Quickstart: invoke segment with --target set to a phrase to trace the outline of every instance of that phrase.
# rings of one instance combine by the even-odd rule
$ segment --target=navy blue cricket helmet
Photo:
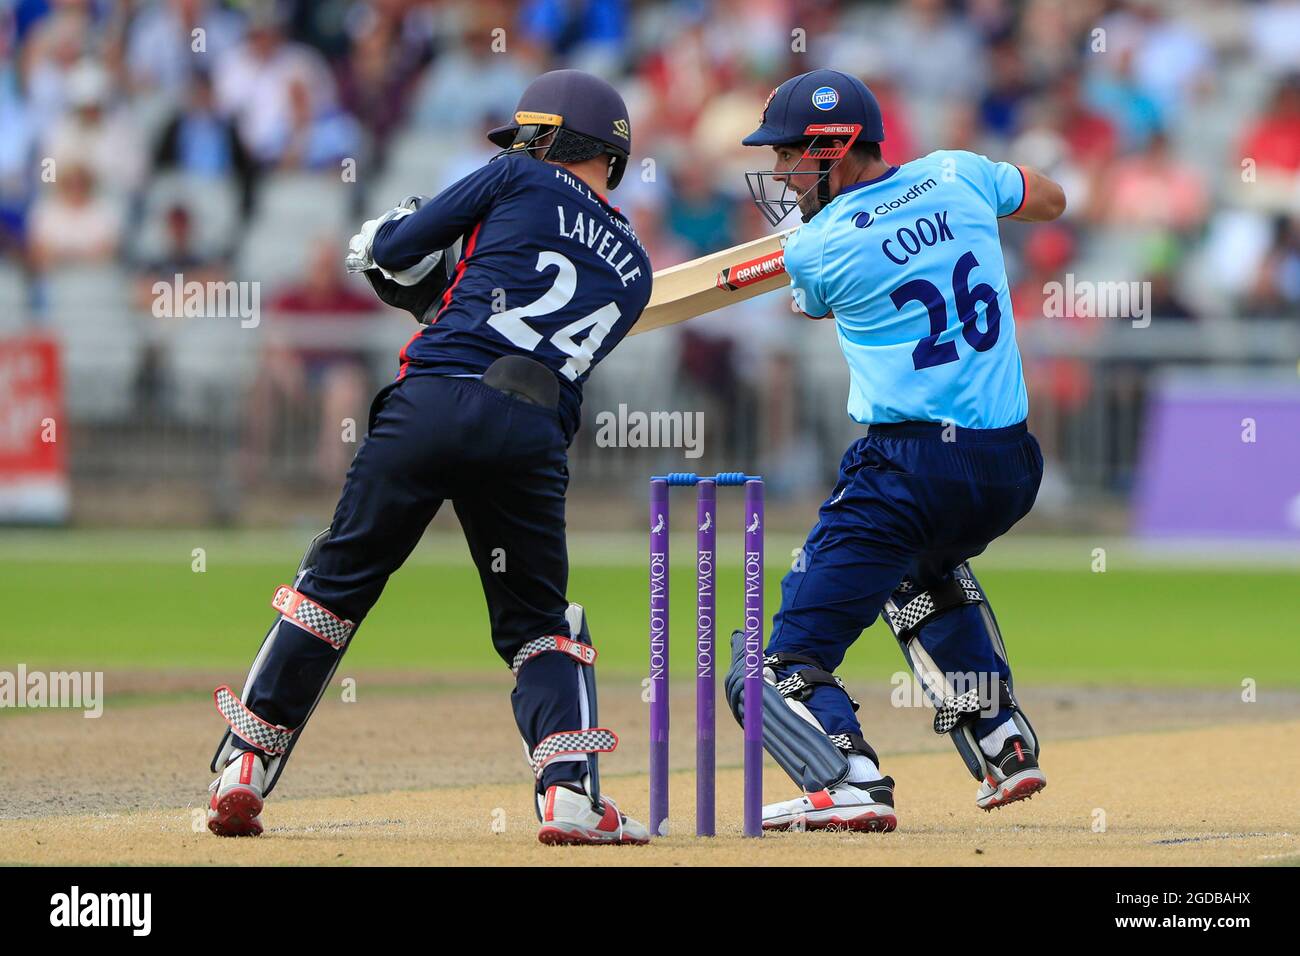
[[[611,190],[617,186],[625,170],[630,151],[631,133],[628,112],[620,93],[605,80],[580,70],[564,69],[542,74],[527,87],[519,99],[513,122],[490,130],[487,138],[506,151],[533,150],[535,141],[554,127],[555,135],[540,158],[558,162],[580,162],[605,153],[611,158],[606,184]]]
[[[854,76],[835,70],[819,69],[789,79],[773,90],[764,106],[759,127],[741,141],[746,146],[780,146],[807,144],[802,158],[818,162],[818,180],[804,194],[816,188],[819,208],[829,203],[829,173],[834,164],[843,158],[855,141],[880,142],[884,140],[883,120],[878,102],[866,84]],[[768,221],[776,225],[798,206],[798,196],[787,198],[790,187],[788,180],[782,183],[780,193],[771,198],[766,193],[774,173],[770,171],[750,171],[746,177],[754,202]],[[842,141],[840,147],[823,145],[834,140]]]
[[[741,142],[747,146],[771,146],[792,144],[809,139],[808,128],[832,124],[856,125],[861,127],[858,138],[870,142],[884,141],[883,120],[879,104],[870,89],[856,77],[836,70],[819,69],[789,79],[772,91],[764,108],[760,126]]]

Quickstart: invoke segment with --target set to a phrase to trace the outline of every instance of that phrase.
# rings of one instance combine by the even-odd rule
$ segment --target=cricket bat
[[[790,280],[784,265],[784,245],[793,228],[655,272],[649,302],[629,334],[637,334],[682,322],[787,285]]]

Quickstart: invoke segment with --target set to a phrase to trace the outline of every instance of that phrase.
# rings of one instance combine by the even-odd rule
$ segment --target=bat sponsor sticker
[[[719,273],[716,284],[717,288],[734,291],[756,283],[785,273],[784,258],[784,249],[728,267]]]

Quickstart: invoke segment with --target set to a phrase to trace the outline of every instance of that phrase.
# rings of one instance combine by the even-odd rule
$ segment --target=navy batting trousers
[[[775,617],[767,653],[800,653],[819,661],[825,670],[834,671],[863,630],[872,624],[904,577],[926,590],[948,580],[955,566],[979,554],[1031,510],[1041,481],[1044,463],[1038,444],[1023,423],[1000,429],[964,429],[932,423],[876,424],[844,454],[836,487],[822,508],[795,567],[782,580],[782,605]],[[941,672],[995,674],[1009,681],[1009,667],[997,654],[979,605],[966,605],[942,614],[924,626],[919,639]],[[847,695],[824,684],[805,702],[829,734],[862,732]],[[992,730],[1004,718],[994,714],[979,718],[977,737]]]

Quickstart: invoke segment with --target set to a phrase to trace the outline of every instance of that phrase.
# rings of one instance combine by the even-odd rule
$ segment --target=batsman
[[[1026,427],[1028,404],[999,236],[1000,218],[1045,222],[1063,214],[1066,200],[1060,186],[1034,170],[963,151],[940,150],[897,167],[882,160],[883,122],[876,98],[861,80],[837,71],[818,70],[789,79],[770,94],[759,127],[742,142],[773,151],[773,168],[746,174],[755,203],[774,226],[797,207],[804,220],[784,249],[796,309],[810,319],[832,321],[850,372],[848,414],[867,430],[843,455],[837,484],[822,507],[794,569],[785,577],[764,660],[764,745],[804,792],[802,796],[764,807],[764,827],[892,831],[897,825],[893,786],[855,715],[858,706],[835,673],[851,644],[882,613],[935,713],[934,730],[949,737],[979,785],[975,803],[985,811],[1027,798],[1046,786],[1035,733],[1014,695],[1010,663],[988,598],[968,563],[1027,514],[1035,501],[1044,468],[1039,446]],[[727,681],[728,700],[739,717],[743,712],[743,662],[737,659]]]
[[[215,691],[216,706],[230,726],[215,755],[207,826],[219,836],[260,835],[262,807],[358,628],[443,503],[451,500],[481,577],[495,650],[514,675],[513,711],[533,780],[540,841],[550,844],[637,844],[649,842],[646,827],[623,814],[599,786],[598,754],[615,749],[617,737],[598,723],[594,666],[597,657],[581,605],[568,603],[565,516],[568,447],[578,427],[583,385],[594,367],[619,343],[645,307],[653,280],[648,258],[628,220],[604,196],[618,185],[628,161],[632,135],[625,103],[611,85],[579,70],[544,73],[524,91],[512,122],[488,134],[501,153],[433,198],[413,197],[366,223],[349,244],[346,268],[365,274],[383,301],[411,311],[421,325],[400,353],[400,372],[372,403],[368,436],[354,458],[329,527],[312,542],[294,579],[274,592],[275,619],[239,695],[225,685]],[[460,641],[466,636],[439,630],[437,607],[429,608],[429,640]]]

